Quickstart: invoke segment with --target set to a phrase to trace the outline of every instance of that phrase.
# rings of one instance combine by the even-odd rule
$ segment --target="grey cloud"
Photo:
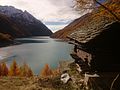
[[[43,22],[47,25],[64,25],[70,23],[70,21],[64,22],[66,21],[59,21],[55,22],[50,21],[46,22]]]

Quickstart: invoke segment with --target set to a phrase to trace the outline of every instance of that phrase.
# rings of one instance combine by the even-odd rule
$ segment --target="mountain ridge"
[[[52,31],[45,26],[41,21],[37,19],[28,12],[26,11],[27,10],[23,11],[19,9],[14,8],[16,7],[10,6],[0,6],[0,13],[5,15],[10,18],[12,22],[17,24],[18,26],[22,27],[21,31],[25,32],[26,36],[48,36],[52,34]]]

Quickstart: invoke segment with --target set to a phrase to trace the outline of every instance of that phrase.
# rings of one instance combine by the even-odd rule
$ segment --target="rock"
[[[65,73],[61,75],[61,80],[64,84],[68,82],[70,79],[70,77],[68,73]]]

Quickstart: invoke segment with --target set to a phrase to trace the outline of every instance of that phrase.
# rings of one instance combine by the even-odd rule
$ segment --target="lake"
[[[72,57],[71,59],[70,54],[73,48],[73,45],[67,43],[67,42],[57,39],[52,39],[48,37],[35,37],[31,38],[22,38],[14,40],[17,42],[21,42],[21,44],[20,45],[16,45],[2,48],[0,48],[0,60],[4,59],[4,61],[5,59],[8,65],[9,67],[9,65],[12,61],[12,60],[16,59],[17,63],[21,65],[22,64],[25,62],[31,67],[35,74],[39,74],[40,70],[44,67],[45,64],[49,64],[51,68],[55,68],[59,65],[59,61],[68,60],[72,60]]]

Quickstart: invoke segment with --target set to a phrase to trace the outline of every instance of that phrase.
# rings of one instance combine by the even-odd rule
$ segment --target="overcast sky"
[[[0,5],[8,5],[13,6],[19,9],[26,10],[29,12],[38,19],[42,21],[45,24],[54,32],[57,30],[61,29],[62,28],[67,25],[70,21],[75,19],[76,18],[80,17],[80,15],[72,8],[73,4],[73,1],[71,0],[0,0]]]

